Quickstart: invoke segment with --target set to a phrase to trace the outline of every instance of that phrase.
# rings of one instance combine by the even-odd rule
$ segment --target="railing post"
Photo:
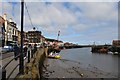
[[[30,61],[30,51],[28,51],[28,64]]]
[[[2,72],[2,80],[6,80],[6,71],[3,67]]]
[[[31,58],[33,58],[33,48],[31,51]]]

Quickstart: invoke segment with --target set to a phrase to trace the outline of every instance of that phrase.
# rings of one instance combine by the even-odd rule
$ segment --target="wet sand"
[[[117,75],[114,75],[110,73],[108,73],[98,69],[98,68],[93,66],[89,64],[86,68],[82,66],[82,63],[74,61],[72,61],[64,59],[54,59],[46,58],[45,62],[44,63],[44,67],[42,76],[45,78],[117,78]]]

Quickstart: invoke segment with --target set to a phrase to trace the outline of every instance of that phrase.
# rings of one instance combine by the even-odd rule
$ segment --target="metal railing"
[[[14,67],[14,68],[10,73],[7,78],[6,73],[6,68],[13,60],[14,62],[14,59],[19,57],[20,55],[19,53],[19,55],[14,58],[13,58],[6,64],[2,67],[2,80],[4,80],[9,79],[12,74],[16,68],[17,68],[19,64],[18,63],[16,67]]]
[[[18,66],[20,66],[19,62],[13,69],[8,76],[6,76],[7,70],[6,72],[6,68],[13,60],[14,62],[15,58],[20,58],[21,55],[25,55],[24,54],[20,54],[10,60],[9,62],[2,67],[2,80],[8,80],[16,69],[17,69]],[[29,63],[31,58],[33,58],[33,54],[35,53],[31,53],[31,57],[30,54],[30,52],[28,50],[27,54],[28,52],[28,57],[26,54],[26,59],[28,59],[27,62]],[[18,72],[15,77],[20,74],[19,73],[19,72]]]

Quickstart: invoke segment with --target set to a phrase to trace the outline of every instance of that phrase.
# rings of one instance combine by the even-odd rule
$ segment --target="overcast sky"
[[[67,2],[71,0],[66,0],[66,2],[56,2],[56,0],[52,0],[51,2],[27,2],[25,3],[27,6],[33,25],[37,28],[35,29],[42,31],[42,33],[45,37],[52,38],[56,39],[58,31],[60,30],[60,40],[65,41],[81,44],[93,44],[93,42],[97,42],[95,43],[98,44],[112,43],[112,40],[118,39],[118,5],[117,0],[109,0],[104,0],[105,2],[102,0],[98,2],[98,0],[90,0],[93,2],[84,2],[81,0],[81,2],[76,0],[73,2],[72,3],[73,0],[70,1],[72,2]],[[8,0],[4,0],[7,2],[1,2],[0,5],[1,8],[0,9],[2,11],[0,14],[1,17],[5,12],[7,15],[7,17],[8,19],[12,17],[13,21],[15,21],[17,24],[18,29],[20,30],[20,3],[18,2],[8,2]],[[25,10],[24,31],[28,31],[33,29],[32,28],[26,8],[23,10]],[[17,0],[11,0],[14,1],[19,1]],[[48,1],[50,0],[45,0]],[[39,0],[35,0],[37,1]]]

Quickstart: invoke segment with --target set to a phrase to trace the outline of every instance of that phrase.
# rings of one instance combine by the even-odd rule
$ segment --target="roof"
[[[54,42],[52,41],[63,42],[55,39],[46,38],[44,38],[48,41]]]
[[[41,31],[28,31],[28,33],[41,33]]]

